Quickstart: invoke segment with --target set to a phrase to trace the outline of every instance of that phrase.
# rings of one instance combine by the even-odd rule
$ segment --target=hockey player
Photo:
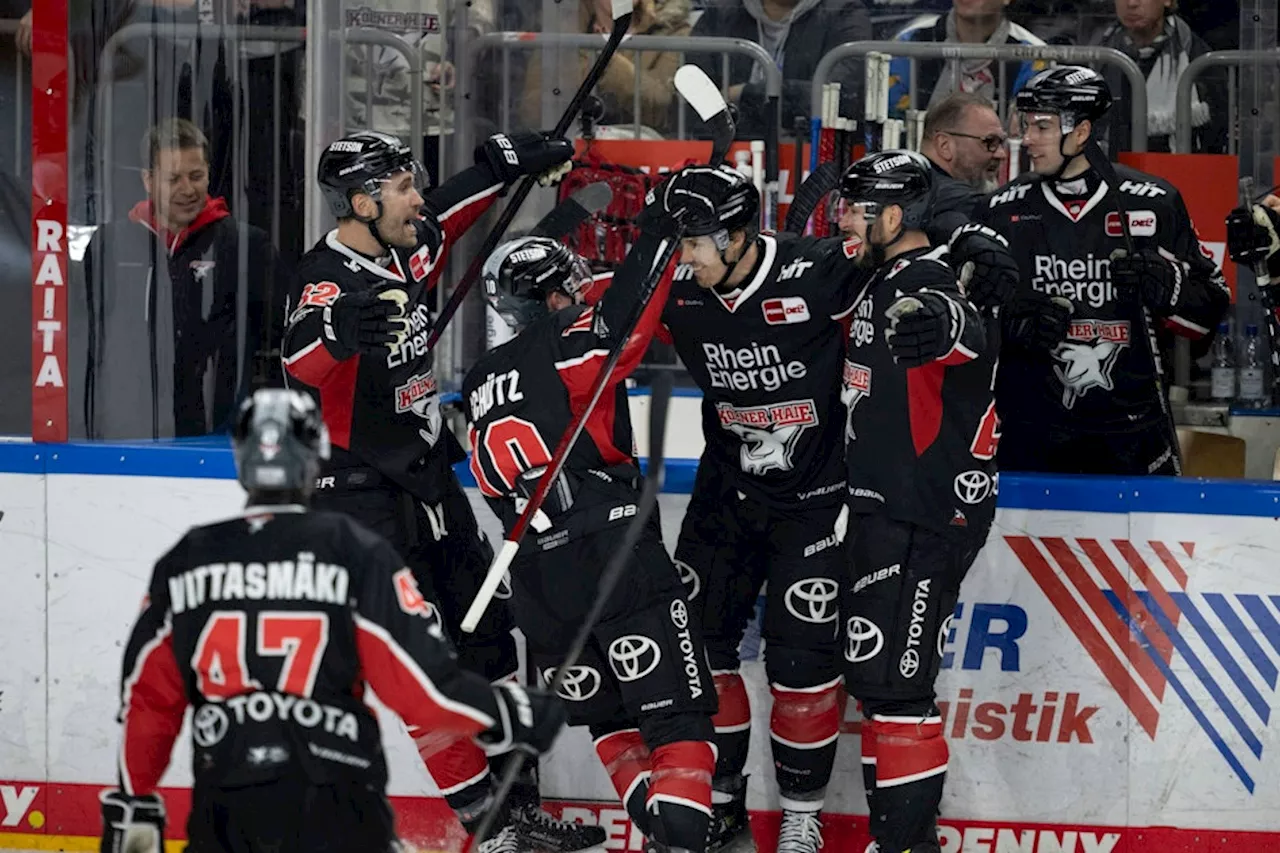
[[[334,443],[333,458],[322,467],[316,506],[349,513],[391,541],[405,557],[426,597],[438,606],[463,666],[497,681],[517,672],[517,657],[506,607],[493,607],[477,632],[462,637],[458,626],[493,556],[451,466],[466,456],[441,417],[433,357],[424,346],[431,329],[432,292],[450,247],[497,197],[502,187],[526,174],[541,174],[569,159],[570,143],[531,132],[492,136],[476,149],[476,163],[424,195],[419,190],[424,172],[400,139],[367,131],[336,141],[321,155],[318,171],[321,190],[338,224],[299,263],[299,285],[285,335],[284,359],[288,375],[315,390]],[[430,773],[467,830],[473,831],[490,799],[491,778],[486,757],[464,738],[448,745],[431,736],[417,742]],[[604,843],[601,828],[557,821],[539,808],[532,768],[513,796],[513,815],[527,844],[562,853]]]
[[[328,436],[311,399],[296,392],[265,388],[244,403],[233,434],[238,478],[249,494],[244,515],[190,530],[155,566],[141,611],[127,644],[123,664],[119,789],[102,792],[103,853],[164,853],[165,805],[155,790],[167,767],[188,706],[192,707],[193,794],[187,833],[191,853],[392,853],[399,848],[386,795],[387,772],[377,718],[364,699],[369,688],[411,727],[466,738],[488,752],[516,747],[536,754],[549,748],[565,718],[564,704],[551,695],[509,684],[491,686],[483,677],[461,670],[442,632],[438,611],[420,594],[412,573],[389,543],[346,515],[306,509],[328,445]],[[506,827],[504,850],[515,850],[515,827]]]
[[[650,203],[640,219],[642,233],[599,301],[591,307],[581,304],[592,278],[585,262],[563,245],[547,238],[522,238],[503,245],[485,262],[484,279],[490,303],[518,336],[482,356],[466,377],[463,390],[473,448],[471,468],[482,491],[509,531],[546,468],[553,448],[590,397],[592,387],[636,304],[645,277],[662,275],[656,291],[624,345],[618,365],[523,544],[511,568],[513,614],[526,639],[530,666],[550,682],[593,602],[601,573],[635,511],[640,494],[624,379],[639,362],[654,331],[669,287],[671,271],[654,268],[670,238],[673,222],[661,199]],[[561,694],[568,702],[571,724],[589,726],[597,753],[633,821],[647,838],[646,851],[702,851],[706,848],[715,757],[711,741],[716,700],[703,649],[678,574],[664,546],[656,519],[649,524],[619,585],[612,594],[581,659],[566,676]]]
[[[1000,467],[1005,470],[1125,475],[1176,474],[1180,469],[1178,448],[1153,337],[1155,323],[1193,339],[1214,330],[1230,299],[1219,270],[1198,238],[1179,192],[1165,180],[1118,165],[1119,186],[1111,186],[1091,163],[1088,148],[1094,146],[1093,162],[1103,162],[1093,137],[1095,127],[1113,101],[1105,79],[1089,68],[1059,65],[1034,77],[1016,98],[1032,170],[994,193],[982,220],[1009,240],[1022,272],[1022,290],[1070,300],[1074,310],[1070,321],[1048,329],[1042,317],[1006,317],[996,394],[1003,426]],[[1009,334],[1011,324],[1029,333],[1020,337]],[[1129,221],[1123,228],[1120,209]],[[1134,244],[1130,254],[1126,232]]]
[[[881,853],[940,853],[935,824],[949,757],[933,686],[940,666],[940,649],[962,580],[983,544],[994,514],[996,483],[994,459],[999,432],[991,389],[995,365],[980,316],[959,289],[944,248],[931,248],[925,233],[930,213],[932,176],[927,160],[914,152],[886,151],[859,160],[842,178],[842,194],[853,207],[858,263],[875,272],[855,297],[843,378],[843,398],[847,407],[848,557],[852,568],[843,593],[845,684],[862,708],[862,766],[872,834]]]
[[[838,448],[844,424],[838,386],[845,333],[841,320],[854,268],[841,241],[757,233],[759,196],[751,182],[730,169],[695,166],[678,171],[656,190],[673,206],[689,206],[681,257],[687,271],[675,281],[662,318],[682,361],[703,393],[702,423],[705,446],[675,554],[703,630],[720,705],[715,719],[718,753],[712,847],[755,849],[747,819],[745,769],[752,716],[737,651],[763,585],[768,582],[763,634],[766,643],[765,666],[773,697],[770,734],[783,815],[778,844],[779,853],[812,853],[821,842],[820,813],[833,764],[843,706],[838,663],[838,588],[844,564],[831,532],[842,505],[845,475]],[[702,215],[706,200],[714,207],[714,217]]]

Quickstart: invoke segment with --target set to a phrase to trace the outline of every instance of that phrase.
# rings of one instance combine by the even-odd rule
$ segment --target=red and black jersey
[[[662,320],[682,361],[703,393],[702,416],[705,448],[700,465],[712,465],[741,492],[767,505],[786,506],[813,502],[839,502],[845,474],[838,449],[843,429],[843,413],[839,400],[839,380],[850,291],[861,274],[844,253],[841,239],[821,240],[785,234],[758,236],[759,263],[734,294],[699,287],[684,267],[678,272]]]
[[[999,433],[992,390],[996,360],[987,347],[984,325],[976,310],[962,295],[943,248],[910,251],[882,265],[854,300],[843,378],[843,400],[847,408],[846,452],[850,506],[854,513],[886,512],[890,517],[934,529],[967,527],[983,531],[994,515],[996,488],[994,460]],[[887,308],[900,297],[926,290],[956,305],[962,328],[952,350],[929,364],[908,368],[895,363],[884,335]]]
[[[250,508],[240,517],[191,530],[156,563],[143,607],[128,642],[123,664],[121,786],[130,795],[151,792],[165,772],[188,705],[192,706],[193,773],[197,782],[232,787],[302,773],[316,781],[352,780],[381,787],[387,776],[377,720],[364,698],[366,684],[411,727],[469,737],[494,725],[499,713],[490,687],[482,677],[460,670],[442,632],[439,616],[419,592],[411,571],[387,542],[344,515],[281,506]]]
[[[1173,309],[1153,321],[1180,335],[1197,338],[1215,329],[1230,299],[1216,261],[1200,242],[1178,189],[1161,179],[1118,164],[1119,187],[1109,187],[1093,169],[1072,181],[1052,182],[1027,174],[996,191],[977,218],[1006,237],[1021,269],[1023,288],[1070,300],[1075,309],[1066,340],[1048,354],[1007,347],[1002,355],[997,390],[1001,418],[1007,423],[1066,428],[1074,432],[1101,433],[1139,428],[1165,418],[1151,347],[1139,338],[1146,325],[1137,296],[1116,291],[1109,270],[1111,252],[1127,246],[1113,194],[1119,193],[1135,249],[1154,249],[1183,267],[1183,276]]]
[[[495,200],[501,187],[487,166],[476,166],[460,173],[427,195],[427,208],[437,213],[419,223],[421,245],[412,252],[396,249],[382,259],[371,259],[340,243],[333,230],[302,258],[283,345],[284,364],[289,375],[315,391],[334,449],[328,469],[369,466],[426,502],[435,503],[452,463],[464,457],[461,448],[443,424],[433,355],[425,347],[432,328],[431,292],[443,269],[448,249]],[[411,331],[403,345],[380,354],[359,354],[341,359],[335,358],[323,333],[322,309],[345,291],[394,287],[406,290]]]
[[[517,518],[516,500],[531,494],[535,484],[518,481],[525,472],[545,467],[575,416],[585,408],[598,375],[637,301],[645,279],[662,252],[666,241],[642,234],[596,305],[574,305],[536,321],[513,339],[482,355],[464,380],[463,393],[472,446],[471,469],[479,487],[509,530]],[[608,387],[588,419],[583,432],[566,461],[565,471],[581,473],[597,471],[629,476],[637,475],[625,379],[640,361],[656,329],[675,264],[663,272],[658,287],[625,345]]]

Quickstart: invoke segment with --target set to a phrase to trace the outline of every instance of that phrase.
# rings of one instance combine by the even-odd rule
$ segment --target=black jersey
[[[702,415],[705,450],[700,464],[715,466],[740,492],[769,505],[786,506],[812,502],[839,502],[845,474],[838,450],[844,421],[838,395],[849,295],[859,271],[845,253],[841,239],[819,239],[783,234],[758,236],[759,262],[730,299],[714,289],[700,288],[685,268],[678,271],[662,320],[682,361],[703,393]]]
[[[187,706],[192,705],[193,773],[196,781],[230,788],[303,773],[318,784],[345,779],[381,787],[387,779],[377,720],[364,698],[366,684],[411,727],[471,736],[494,725],[499,709],[485,679],[459,670],[432,605],[422,598],[412,574],[390,545],[343,514],[305,511],[300,505],[250,508],[242,516],[189,531],[155,566],[143,608],[128,642],[123,663],[121,785],[128,794],[153,791],[165,770]]]
[[[599,373],[635,305],[647,275],[666,242],[649,235],[641,236],[595,306],[574,305],[535,321],[513,339],[482,355],[464,379],[463,391],[472,448],[471,470],[479,487],[509,532],[518,517],[517,501],[530,495],[536,485],[521,476],[545,467],[576,414],[584,409]],[[640,361],[656,329],[675,264],[663,273],[658,287],[624,347],[608,386],[588,419],[583,432],[566,461],[565,471],[581,474],[592,471],[626,480],[638,476],[625,379]]]
[[[947,265],[945,248],[910,251],[882,265],[855,299],[843,376],[843,400],[847,408],[846,451],[850,505],[852,512],[887,512],[891,517],[935,529],[966,526],[981,530],[993,518],[996,486],[994,457],[999,433],[992,392],[995,357],[987,350],[984,324],[973,306],[961,294],[953,270]],[[897,298],[924,290],[930,291],[956,304],[962,325],[956,344],[949,353],[929,364],[908,368],[896,364],[885,339],[886,311]]]
[[[1007,423],[1064,427],[1073,431],[1099,433],[1149,426],[1164,417],[1151,345],[1139,337],[1150,330],[1136,295],[1116,292],[1109,270],[1111,252],[1127,246],[1113,195],[1118,191],[1136,250],[1153,248],[1183,264],[1184,276],[1173,310],[1152,320],[1179,334],[1195,338],[1214,330],[1230,300],[1221,273],[1208,250],[1201,245],[1178,189],[1160,178],[1118,165],[1119,188],[1109,187],[1093,169],[1074,181],[1054,183],[1027,174],[1000,189],[989,200],[980,220],[1006,237],[1021,269],[1024,288],[1070,300],[1075,309],[1066,340],[1052,352],[1042,355],[1010,350],[1003,353],[996,392],[1002,419]]]
[[[926,229],[931,243],[935,246],[947,245],[956,229],[976,220],[987,199],[984,194],[971,186],[953,177],[931,161],[934,186],[932,204],[930,210],[930,220]]]
[[[452,433],[444,428],[432,355],[425,347],[432,327],[431,291],[442,270],[449,248],[497,197],[501,188],[486,165],[464,170],[427,196],[427,208],[437,212],[419,223],[421,243],[414,251],[394,250],[379,263],[338,242],[336,231],[330,232],[301,260],[283,350],[288,375],[314,389],[335,450],[326,470],[361,465],[371,467],[428,503],[438,502],[451,465],[464,455]],[[330,351],[324,334],[322,309],[346,290],[403,288],[410,298],[405,309],[412,325],[405,343],[382,354],[358,354],[339,360]]]

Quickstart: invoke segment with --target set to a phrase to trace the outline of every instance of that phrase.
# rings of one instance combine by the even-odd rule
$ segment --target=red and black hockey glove
[[[523,751],[535,756],[544,753],[551,747],[567,719],[567,712],[563,702],[554,695],[537,689],[526,689],[511,682],[492,685],[498,706],[499,720],[494,726],[476,736],[476,740],[488,755],[498,755],[513,749]]]
[[[950,262],[968,298],[978,308],[994,308],[1009,302],[1018,288],[1021,274],[1018,264],[1011,254],[1007,240],[1001,234],[986,226],[975,223],[969,223],[956,230],[951,237],[949,245]]]
[[[498,180],[504,183],[510,183],[530,174],[544,177],[555,168],[571,160],[574,152],[573,144],[565,139],[534,131],[520,131],[509,134],[501,133],[492,135],[475,148],[474,158],[477,165],[488,165]]]
[[[1072,303],[1063,297],[1050,297],[1037,292],[1016,295],[1011,301],[1001,308],[1001,324],[1004,343],[1035,351],[1051,351],[1066,339],[1074,310]]]
[[[164,853],[164,832],[166,825],[166,814],[164,804],[158,795],[131,796],[118,790],[105,790],[99,794],[103,824],[99,853]]]
[[[1181,262],[1170,258],[1155,250],[1147,249],[1138,250],[1131,253],[1125,249],[1115,249],[1110,256],[1110,275],[1121,299],[1135,297],[1145,306],[1158,315],[1166,315],[1174,312],[1180,297],[1185,274],[1185,267]]]
[[[323,308],[323,329],[327,347],[335,358],[343,359],[362,352],[371,352],[398,347],[406,337],[409,327],[405,312],[408,296],[401,288],[388,288],[379,291],[367,290],[344,293],[331,304]]]
[[[899,298],[885,311],[890,324],[885,330],[885,337],[895,362],[905,367],[917,367],[941,358],[951,351],[955,345],[962,327],[963,317],[961,306],[941,294],[924,290]]]

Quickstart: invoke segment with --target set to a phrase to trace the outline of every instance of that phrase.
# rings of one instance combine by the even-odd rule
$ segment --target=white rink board
[[[944,813],[967,820],[1103,826],[1174,827],[1274,831],[1280,828],[1280,726],[1272,719],[1280,657],[1280,522],[1267,517],[1001,509],[990,539],[962,588],[961,602],[942,647],[949,658],[937,686],[952,752]],[[232,515],[241,507],[241,490],[230,480],[131,476],[0,474],[0,552],[4,557],[5,595],[0,596],[0,643],[7,665],[0,674],[0,778],[109,785],[114,778],[116,697],[122,648],[152,564],[189,526]],[[615,797],[584,732],[569,732],[543,764],[545,793],[552,798],[608,801]],[[752,809],[777,809],[767,742],[768,694],[758,661],[745,663],[756,723],[749,767]],[[384,714],[394,795],[437,794],[398,722]],[[845,734],[828,798],[828,812],[864,814],[856,734]],[[687,497],[664,494],[661,508],[667,545],[673,546]],[[164,785],[189,786],[188,749],[180,744]],[[497,521],[473,493],[482,526],[496,538]],[[1138,643],[1121,610],[1146,632]]]

